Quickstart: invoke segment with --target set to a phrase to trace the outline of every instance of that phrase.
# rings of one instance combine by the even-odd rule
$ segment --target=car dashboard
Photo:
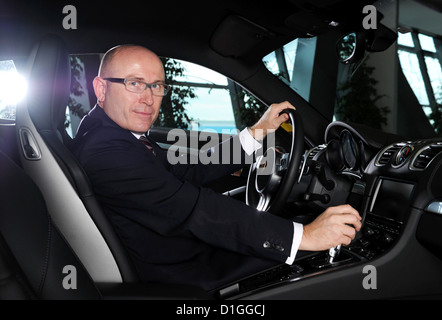
[[[407,140],[396,138],[386,143],[345,123],[335,122],[329,125],[325,134],[325,143],[308,149],[300,166],[300,175],[289,200],[304,211],[321,212],[329,206],[349,203],[359,211],[363,220],[362,228],[350,245],[342,248],[338,257],[331,261],[329,252],[300,252],[293,265],[281,265],[235,283],[216,292],[217,297],[225,299],[249,299],[264,298],[268,299],[307,298],[335,298],[389,298],[403,296],[418,296],[420,286],[427,295],[429,283],[433,283],[434,294],[440,295],[442,291],[434,282],[440,276],[442,241],[438,235],[442,227],[442,138]],[[362,268],[367,265],[376,267],[380,278],[389,290],[367,290],[362,284],[364,274]],[[333,283],[341,287],[344,281],[348,289],[339,291],[342,296],[333,291]],[[434,270],[428,268],[427,260],[434,266]],[[412,282],[401,281],[405,278],[413,278]],[[408,287],[414,282],[412,292]],[[329,283],[326,288],[319,283]],[[315,281],[320,278],[328,281]],[[426,265],[425,270],[418,271]]]

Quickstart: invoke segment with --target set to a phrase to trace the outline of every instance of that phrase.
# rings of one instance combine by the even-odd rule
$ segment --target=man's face
[[[100,105],[108,116],[121,127],[136,133],[146,133],[156,119],[158,115],[162,100],[162,96],[154,96],[149,87],[143,93],[134,93],[127,90],[124,84],[118,83],[112,83],[103,79],[108,77],[137,79],[149,83],[164,81],[164,70],[160,59],[153,53],[143,48],[136,47],[128,48],[115,54],[111,61],[106,69],[102,71],[101,77],[97,77],[94,81],[94,87]]]

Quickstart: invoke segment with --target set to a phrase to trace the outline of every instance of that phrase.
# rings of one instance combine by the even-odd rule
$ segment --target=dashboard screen
[[[400,182],[386,179],[380,179],[377,186],[370,209],[371,213],[393,220],[401,222],[404,222],[410,203],[414,185],[409,183]]]

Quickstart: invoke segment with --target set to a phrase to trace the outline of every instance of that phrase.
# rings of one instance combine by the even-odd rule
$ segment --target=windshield
[[[266,56],[263,61],[267,68],[277,76],[331,121],[337,120],[365,125],[388,132],[412,138],[430,137],[442,134],[442,71],[441,67],[442,51],[442,42],[441,37],[426,30],[421,30],[405,25],[406,16],[398,3],[395,13],[399,15],[399,26],[386,25],[393,30],[398,30],[398,40],[386,50],[382,52],[367,52],[357,64],[340,64],[334,47],[341,34],[332,32],[316,37],[305,39],[296,39]],[[391,8],[384,8],[384,12],[391,13]]]

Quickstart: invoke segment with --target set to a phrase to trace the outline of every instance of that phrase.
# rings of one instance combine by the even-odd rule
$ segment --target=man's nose
[[[151,88],[149,87],[140,94],[140,101],[149,105],[152,105],[154,101],[154,96]]]

